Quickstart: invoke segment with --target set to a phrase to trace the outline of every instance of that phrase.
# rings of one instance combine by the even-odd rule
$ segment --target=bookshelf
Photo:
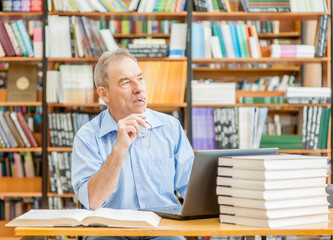
[[[268,107],[271,112],[296,112],[301,119],[302,110],[303,106],[313,106],[330,108],[332,104],[243,104],[237,103],[232,105],[214,104],[205,105],[192,104],[191,93],[191,81],[195,78],[232,78],[234,82],[239,81],[246,77],[294,75],[301,79],[303,65],[315,63],[321,64],[323,69],[322,86],[331,87],[331,42],[328,43],[326,56],[322,58],[271,58],[266,54],[261,58],[256,59],[250,58],[232,58],[214,59],[192,58],[191,49],[191,37],[188,36],[186,41],[187,57],[177,58],[138,58],[138,61],[153,61],[170,62],[181,61],[187,63],[187,84],[185,92],[186,98],[183,103],[175,104],[151,103],[147,107],[164,112],[178,111],[184,127],[191,142],[192,139],[192,107],[212,107],[216,108],[231,107]],[[319,21],[321,15],[331,15],[331,1],[327,0],[328,12],[324,13],[292,13],[288,12],[272,13],[252,13],[239,11],[225,12],[196,12],[192,10],[192,1],[187,1],[187,11],[176,13],[171,12],[155,13],[121,12],[92,13],[70,12],[48,12],[46,0],[44,0],[43,12],[0,12],[0,19],[36,19],[43,20],[43,32],[45,40],[45,27],[48,16],[71,16],[84,17],[96,20],[164,20],[184,22],[188,23],[187,33],[191,34],[191,23],[203,21],[237,21],[258,20],[262,21],[277,20],[288,22],[293,26],[289,29],[275,33],[258,33],[259,39],[289,39],[300,40],[302,36],[300,23],[306,21]],[[26,151],[42,153],[42,176],[35,178],[0,178],[0,196],[21,196],[42,197],[42,207],[46,208],[48,204],[47,197],[71,198],[74,194],[58,194],[50,192],[47,156],[52,152],[71,152],[71,147],[52,147],[49,143],[50,134],[47,121],[43,121],[39,138],[41,143],[38,148],[1,148],[0,152],[17,152]],[[34,107],[41,107],[43,111],[42,119],[47,119],[49,113],[74,112],[83,107],[85,112],[100,112],[102,107],[96,100],[92,103],[46,103],[46,91],[44,87],[37,102],[8,102],[2,98],[6,92],[0,88],[0,106],[12,108],[19,106]],[[45,43],[43,58],[27,57],[1,57],[0,62],[24,62],[41,64],[43,73],[42,86],[46,86],[46,74],[47,70],[57,69],[60,64],[96,64],[98,57],[81,57],[63,58],[45,57]],[[218,64],[222,65],[235,64],[274,64],[270,68],[225,68],[191,67],[195,64]],[[331,132],[328,137],[328,148],[315,150],[303,149],[281,150],[280,153],[311,154],[318,154],[331,157]],[[171,34],[155,33],[133,33],[127,34],[117,33],[112,35],[116,39],[130,38],[160,38],[169,39]],[[0,233],[4,228],[3,221],[0,221]],[[267,52],[268,48],[263,46],[262,51]],[[17,185],[23,187],[23,189],[17,189]],[[331,36],[330,30],[327,36]],[[31,185],[33,189],[27,188]]]
[[[219,59],[195,58],[191,59],[192,64],[197,64],[193,68],[194,79],[213,79],[222,82],[239,82],[245,79],[253,79],[256,77],[294,75],[301,84],[303,71],[302,66],[313,63],[320,64],[323,70],[322,75],[322,87],[331,87],[331,43],[328,41],[326,55],[321,58],[316,57],[312,58],[271,58],[267,47],[260,47],[263,57],[255,58],[223,58]],[[193,22],[210,21],[224,21],[228,22],[241,21],[268,21],[272,20],[287,21],[292,25],[294,29],[284,30],[280,23],[280,32],[276,33],[258,33],[258,38],[266,40],[273,39],[291,39],[295,41],[301,42],[302,35],[300,26],[302,22],[309,21],[318,21],[316,33],[318,35],[319,27],[319,23],[321,15],[331,15],[331,1],[327,1],[328,11],[325,13],[304,13],[280,12],[276,13],[268,12],[251,12],[235,11],[235,9],[243,9],[234,2],[230,2],[233,12],[191,12]],[[215,104],[192,104],[192,107],[214,108],[265,107],[274,112],[285,112],[296,113],[299,119],[302,119],[302,110],[304,106],[313,107],[320,107],[331,108],[331,104],[290,104],[286,103],[282,104],[243,104],[237,103],[229,105]],[[280,152],[286,153],[307,154],[319,154],[331,157],[330,135],[328,137],[328,145],[327,149],[312,150],[306,149],[281,150]],[[243,66],[246,64],[271,64],[271,67],[263,68],[250,68]],[[275,96],[275,91],[268,93],[263,92],[264,95],[255,95],[258,96]],[[236,91],[236,98],[238,99],[242,91]],[[238,65],[236,68],[228,68],[232,64]],[[206,66],[214,64],[214,68]],[[330,37],[330,29],[328,35]]]

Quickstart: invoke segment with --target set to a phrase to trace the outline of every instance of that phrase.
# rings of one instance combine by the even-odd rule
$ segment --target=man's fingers
[[[134,121],[139,125],[143,126],[143,127],[147,128],[148,126],[145,120],[146,118],[147,117],[141,114],[132,114],[127,117],[123,119],[125,125],[126,124],[130,124],[134,125],[136,124],[132,122]]]

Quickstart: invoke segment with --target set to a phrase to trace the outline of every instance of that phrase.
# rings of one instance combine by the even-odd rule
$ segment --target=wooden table
[[[15,228],[15,234],[18,236],[60,236],[64,235],[83,236],[179,236],[177,235],[186,236],[247,236],[262,235],[260,236],[273,235],[333,235],[333,214],[331,211],[330,216],[330,222],[328,223],[313,224],[287,228],[279,229],[257,228],[238,225],[225,224],[221,224],[217,218],[213,218],[193,220],[178,220],[162,219],[158,228],[151,229],[119,228],[91,227],[19,227]]]

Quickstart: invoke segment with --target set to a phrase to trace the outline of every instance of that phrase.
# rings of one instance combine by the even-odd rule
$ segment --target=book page
[[[60,218],[70,218],[75,219],[80,222],[91,213],[91,211],[84,209],[73,209],[53,210],[46,210],[40,209],[42,210],[31,210],[28,212],[18,217],[17,219],[27,219],[36,220],[48,220]]]
[[[125,221],[142,222],[146,222],[155,227],[157,227],[160,221],[161,217],[160,217],[156,214],[152,212],[146,211],[131,210],[123,209],[122,209],[121,209],[99,208],[93,212],[92,211],[88,218],[99,217],[100,217],[108,219],[112,219],[120,221]]]

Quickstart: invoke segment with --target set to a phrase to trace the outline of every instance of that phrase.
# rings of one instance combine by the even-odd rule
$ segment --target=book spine
[[[32,147],[38,147],[38,145],[33,135],[28,126],[26,121],[25,121],[24,117],[21,112],[17,112],[17,117],[19,122],[22,127],[22,128],[28,139]]]
[[[7,56],[15,56],[15,51],[12,45],[6,30],[4,26],[4,24],[2,20],[0,18],[0,41]]]
[[[10,22],[13,32],[18,43],[23,56],[29,56],[25,46],[22,38],[20,34],[15,20],[14,20]]]
[[[1,111],[0,114],[0,123],[7,138],[9,142],[11,147],[15,147],[14,148],[18,146],[18,144],[15,139],[11,132],[7,123],[4,117],[4,112]]]
[[[23,130],[22,125],[19,123],[16,112],[12,112],[10,115],[10,116],[14,123],[23,141],[25,145],[25,147],[31,147],[31,145],[24,131]]]
[[[23,40],[25,46],[27,50],[29,58],[34,56],[34,52],[32,46],[31,41],[29,37],[28,33],[25,27],[24,26],[23,22],[20,18],[20,20],[17,20],[16,23],[21,36]]]
[[[43,0],[30,0],[30,11],[33,12],[41,12],[42,10]]]
[[[13,31],[11,25],[7,22],[5,22],[4,25],[5,28],[11,43],[17,57],[18,56],[22,56],[22,52],[21,51],[18,43],[16,39]]]
[[[20,12],[22,11],[21,4],[21,0],[12,0],[12,11],[15,12]]]

